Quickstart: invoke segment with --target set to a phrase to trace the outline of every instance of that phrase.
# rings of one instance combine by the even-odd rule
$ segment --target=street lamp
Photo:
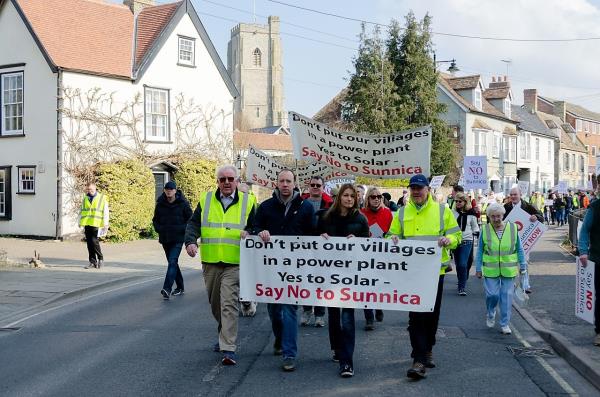
[[[453,74],[461,70],[456,66],[456,61],[455,59],[438,61],[437,62],[435,52],[433,57],[434,63],[434,70],[437,70],[437,65],[443,63],[450,63],[450,67],[446,70],[452,74]]]

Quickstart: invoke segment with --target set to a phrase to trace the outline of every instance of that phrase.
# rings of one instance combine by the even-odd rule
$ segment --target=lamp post
[[[437,70],[437,65],[443,63],[450,63],[450,65],[447,70],[449,73],[453,74],[457,72],[461,70],[456,66],[456,61],[454,58],[450,60],[439,60],[441,61],[436,60],[436,55],[435,52],[433,57],[434,65],[434,70]]]

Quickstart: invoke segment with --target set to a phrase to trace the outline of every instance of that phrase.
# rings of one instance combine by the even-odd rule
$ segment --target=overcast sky
[[[285,100],[286,109],[311,116],[345,86],[356,51],[360,22],[340,19],[294,8],[266,0],[192,0],[225,65],[230,29],[238,22],[253,22],[253,3],[255,7],[257,23],[266,23],[266,15],[276,15],[281,18]],[[392,17],[402,21],[411,8],[420,19],[427,11],[433,18],[433,32],[474,36],[522,39],[564,39],[600,37],[600,0],[380,0],[301,0],[280,0],[286,3],[352,18],[387,24]],[[434,40],[438,60],[456,59],[459,75],[481,74],[486,86],[491,80],[491,75],[507,75],[507,66],[501,60],[511,59],[508,74],[516,103],[521,104],[523,88],[537,88],[539,94],[576,103],[600,113],[600,40],[565,42],[530,42],[482,40],[452,37],[436,34]],[[445,70],[449,64],[441,64],[440,69]]]

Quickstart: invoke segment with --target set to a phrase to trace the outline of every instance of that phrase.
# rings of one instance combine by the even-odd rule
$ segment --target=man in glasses
[[[253,224],[255,201],[254,197],[237,189],[237,169],[232,165],[225,165],[217,169],[216,177],[218,188],[214,191],[202,193],[197,206],[186,227],[185,238],[186,251],[192,258],[198,254],[197,241],[200,237],[200,251],[205,284],[212,313],[218,324],[219,341],[214,345],[213,350],[223,352],[222,365],[236,365],[235,353],[238,329],[238,319],[240,244],[240,240],[246,237]]]
[[[333,200],[328,194],[324,192],[324,182],[321,176],[316,175],[311,177],[309,184],[309,193],[302,196],[302,198],[308,201],[313,207],[315,215],[313,218],[313,229],[316,229],[317,219],[316,213],[322,209],[328,208],[333,204]],[[314,306],[314,327],[325,327],[325,307]],[[311,324],[313,312],[313,306],[304,306],[301,318],[301,325],[306,326]]]

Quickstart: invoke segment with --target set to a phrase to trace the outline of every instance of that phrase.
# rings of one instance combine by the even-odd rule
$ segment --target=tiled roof
[[[470,75],[472,76],[455,77],[451,77],[445,78],[449,85],[455,90],[469,89],[473,89],[477,87],[480,80],[480,75]]]
[[[535,113],[531,112],[523,106],[513,105],[511,106],[512,114],[512,118],[519,122],[518,128],[527,131],[535,133],[546,136],[550,138],[557,138],[554,132],[550,129],[548,127],[544,121]]]
[[[567,102],[565,102],[567,111],[579,117],[589,119],[600,122],[600,113],[594,112],[584,108],[578,105]],[[553,104],[559,100],[543,96],[539,96],[537,97]]]
[[[293,150],[291,136],[278,134],[279,135],[274,135],[270,134],[253,132],[234,132],[234,147],[237,149],[246,149],[250,145],[251,145],[258,149],[265,150],[270,150],[288,152],[292,152]]]
[[[101,0],[15,0],[54,65],[66,69],[86,72],[102,75],[108,75],[131,78],[133,67],[132,59],[134,42],[134,16],[127,6],[105,2]],[[145,8],[139,15],[137,40],[136,61],[140,60],[166,25],[181,2]]]
[[[587,153],[584,143],[577,137],[575,133],[569,133],[564,129],[568,128],[565,124],[559,117],[538,111],[537,114],[540,119],[541,120],[546,123],[550,121],[554,123],[554,125],[559,126],[560,135],[560,149],[563,149]],[[574,139],[570,138],[574,136]]]
[[[500,88],[490,88],[486,89],[483,93],[483,97],[486,99],[504,99],[508,96],[510,92],[510,88],[508,87],[502,87]]]

